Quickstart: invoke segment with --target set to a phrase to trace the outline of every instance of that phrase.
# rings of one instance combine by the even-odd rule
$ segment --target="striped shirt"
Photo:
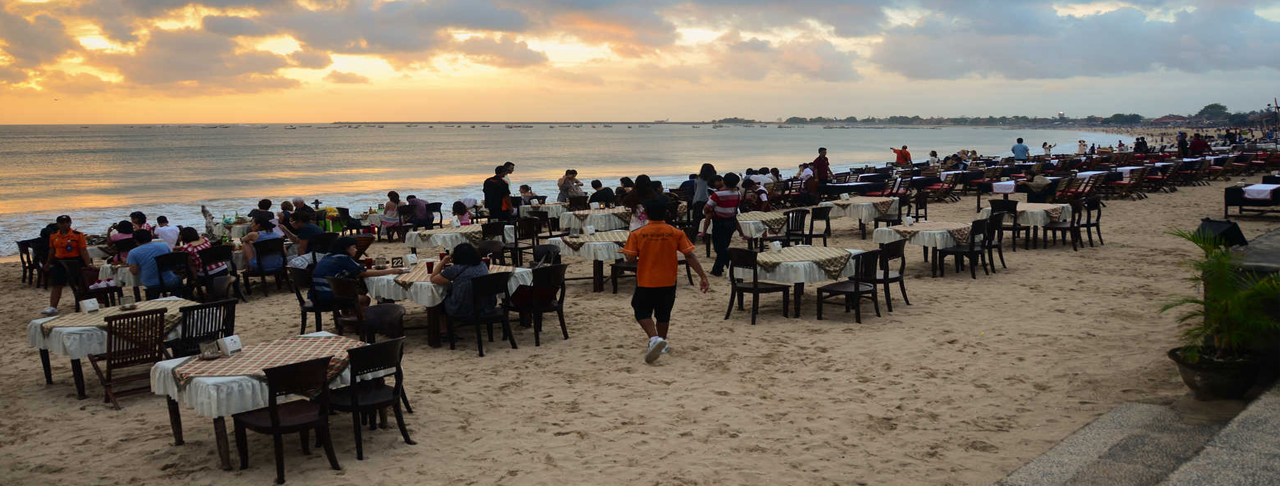
[[[199,255],[199,251],[210,248],[213,245],[205,239],[200,245],[185,244],[180,248],[188,254],[195,268],[197,268],[200,276],[206,276],[211,274],[215,274],[222,271],[227,268],[227,262],[219,262],[205,266],[201,260]]]
[[[738,207],[741,203],[741,194],[736,190],[723,189],[711,194],[708,201],[707,206],[713,208],[715,217],[721,219],[730,219],[736,216]]]

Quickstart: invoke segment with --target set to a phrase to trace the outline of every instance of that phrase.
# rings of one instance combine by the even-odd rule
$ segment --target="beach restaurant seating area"
[[[233,468],[226,419],[230,418],[241,470],[266,453],[248,446],[248,431],[273,436],[277,483],[297,468],[340,467],[351,459],[334,454],[333,435],[352,433],[358,461],[379,452],[361,438],[387,426],[390,410],[404,444],[416,444],[410,433],[415,408],[430,414],[429,398],[405,387],[405,376],[427,371],[401,365],[405,353],[419,353],[405,336],[422,333],[431,352],[488,354],[521,352],[521,345],[543,347],[545,339],[568,342],[572,328],[594,324],[565,318],[583,296],[625,309],[629,298],[617,295],[637,269],[622,258],[632,211],[620,203],[546,202],[545,198],[514,206],[511,215],[493,215],[472,203],[472,225],[447,225],[436,204],[430,223],[396,225],[402,243],[375,243],[383,219],[342,211],[345,227],[313,237],[312,250],[299,257],[296,245],[281,238],[253,244],[257,261],[274,256],[291,263],[269,271],[253,270],[239,245],[217,244],[201,254],[204,266],[224,261],[231,269],[226,278],[206,279],[188,269],[184,256],[168,268],[182,283],[149,289],[125,266],[105,261],[130,248],[102,243],[90,249],[99,268],[66,268],[75,300],[99,309],[36,319],[28,323],[28,343],[40,361],[45,383],[53,387],[54,359],[69,359],[77,397],[90,397],[81,362],[88,359],[104,401],[116,409],[164,396],[174,448],[184,445],[183,414],[212,421],[218,466]],[[1038,252],[1078,253],[1087,248],[1104,249],[1103,230],[1116,211],[1159,202],[1177,191],[1211,190],[1201,186],[1280,170],[1280,154],[1260,152],[1184,158],[1166,154],[1042,157],[1026,164],[997,159],[974,160],[966,169],[871,167],[837,174],[815,190],[796,179],[767,184],[773,210],[741,212],[725,278],[715,281],[729,289],[724,321],[756,326],[762,313],[777,312],[792,321],[812,316],[825,325],[869,322],[909,305],[910,276],[965,280],[978,286],[1019,265],[1034,265]],[[274,292],[288,295],[300,318],[298,333],[260,342],[238,341],[236,309],[256,305]],[[480,248],[488,273],[471,281],[471,298],[466,315],[449,315],[443,307],[450,288],[430,278],[450,250],[465,242]],[[368,270],[405,269],[404,273],[355,278],[313,279],[319,241],[335,241],[343,232],[358,235],[358,262]],[[1226,206],[1253,211],[1280,208],[1280,179],[1269,175],[1261,184],[1226,186]],[[701,238],[699,206],[688,193],[669,192],[671,223],[711,253],[710,237]],[[20,242],[23,284],[38,287],[48,283],[33,241]],[[323,448],[326,462],[285,459],[285,450],[298,446],[308,455],[312,446]],[[963,208],[962,217],[941,221],[928,215],[940,205]],[[871,250],[828,245],[839,241],[866,241],[869,224]],[[311,287],[328,283],[333,299],[314,301]],[[590,294],[569,292],[577,280],[591,280]],[[687,262],[681,261],[688,286],[695,284]],[[543,335],[545,317],[553,315],[552,333]],[[431,437],[430,428],[419,428],[413,438]],[[350,414],[350,433],[330,421],[346,421]],[[590,271],[569,272],[578,264],[590,262]],[[1048,178],[1039,188],[1028,174]],[[282,441],[282,436],[295,434],[301,442]],[[419,327],[405,327],[406,318],[418,321]]]

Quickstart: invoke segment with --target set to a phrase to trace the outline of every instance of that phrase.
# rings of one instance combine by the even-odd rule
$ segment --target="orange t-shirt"
[[[912,160],[911,155],[909,151],[904,149],[892,149],[896,155],[896,165],[912,165]]]
[[[621,252],[628,255],[637,256],[637,287],[653,288],[674,287],[677,281],[678,265],[677,252],[687,254],[693,253],[696,249],[684,232],[662,221],[650,221],[648,224],[632,232]]]
[[[65,235],[60,232],[53,233],[50,237],[50,247],[54,252],[54,257],[60,259],[65,259],[80,258],[80,250],[87,247],[85,235],[75,230],[71,230]]]

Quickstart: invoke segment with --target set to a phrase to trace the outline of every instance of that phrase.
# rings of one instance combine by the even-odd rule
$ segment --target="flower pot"
[[[1241,399],[1254,386],[1261,362],[1255,357],[1250,356],[1235,360],[1219,360],[1213,357],[1210,349],[1203,350],[1198,362],[1193,363],[1187,362],[1182,356],[1182,348],[1173,348],[1167,353],[1169,358],[1177,363],[1180,375],[1185,383],[1192,391],[1197,400],[1223,399]]]

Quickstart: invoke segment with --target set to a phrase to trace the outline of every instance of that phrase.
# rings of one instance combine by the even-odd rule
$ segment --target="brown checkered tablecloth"
[[[831,280],[839,279],[852,254],[845,250],[837,248],[819,247],[788,247],[779,252],[770,251],[757,254],[757,264],[767,271],[772,271],[782,264],[790,262],[812,262],[818,264]]]
[[[769,233],[773,234],[777,234],[781,233],[786,225],[786,221],[784,213],[779,211],[768,212],[758,211],[739,214],[736,219],[740,222],[745,221],[755,221],[764,224],[768,229]]]
[[[629,208],[623,207],[614,207],[616,208],[604,209],[594,209],[573,211],[572,214],[580,221],[584,221],[592,215],[599,215],[610,214],[617,217],[625,222],[629,222],[631,217],[631,212]]]
[[[621,245],[625,244],[629,236],[629,232],[625,231],[609,231],[605,232],[600,232],[590,235],[568,236],[561,238],[561,241],[575,252],[580,250],[586,244],[592,242],[609,242]]]
[[[1059,204],[1041,203],[1023,203],[1018,206],[1019,214],[1028,211],[1044,211],[1049,217],[1050,221],[1058,221],[1061,219],[1064,209],[1064,205]]]
[[[429,269],[426,261],[419,261],[409,273],[397,275],[394,279],[395,282],[405,288],[411,287],[414,283],[429,282],[433,268]],[[436,265],[440,264],[437,260],[432,262]]]
[[[852,197],[847,200],[836,200],[832,202],[836,205],[846,208],[854,204],[872,204],[881,213],[888,213],[894,202],[893,198],[858,197],[857,197]]]
[[[427,241],[432,235],[447,234],[462,234],[471,244],[475,245],[483,240],[482,225],[468,225],[466,226],[437,228],[428,230],[422,230],[418,232],[419,236],[423,241]]]
[[[346,351],[351,348],[363,346],[362,342],[340,336],[320,336],[316,337],[294,336],[273,341],[246,346],[242,351],[232,356],[209,360],[200,360],[194,357],[173,369],[175,380],[179,386],[185,386],[193,379],[203,377],[247,376],[264,377],[263,369],[296,363],[323,357],[331,357],[328,372],[330,380],[335,377],[347,366],[349,359]]]
[[[165,315],[165,332],[168,333],[181,322],[181,314],[178,309],[185,306],[198,305],[197,302],[181,299],[171,299],[169,300],[155,300],[139,302],[136,309],[128,310],[122,310],[119,306],[102,309],[94,313],[82,313],[64,314],[41,324],[43,333],[47,336],[54,328],[67,327],[106,327],[105,317],[135,312],[165,308],[169,310]]]
[[[961,223],[939,222],[926,222],[916,223],[912,225],[898,225],[889,227],[905,239],[910,239],[920,232],[929,231],[948,231],[958,244],[963,244],[967,242],[971,228],[971,224]]]
[[[516,271],[516,267],[512,266],[498,265],[489,265],[488,270],[489,274],[504,273],[513,273]]]

